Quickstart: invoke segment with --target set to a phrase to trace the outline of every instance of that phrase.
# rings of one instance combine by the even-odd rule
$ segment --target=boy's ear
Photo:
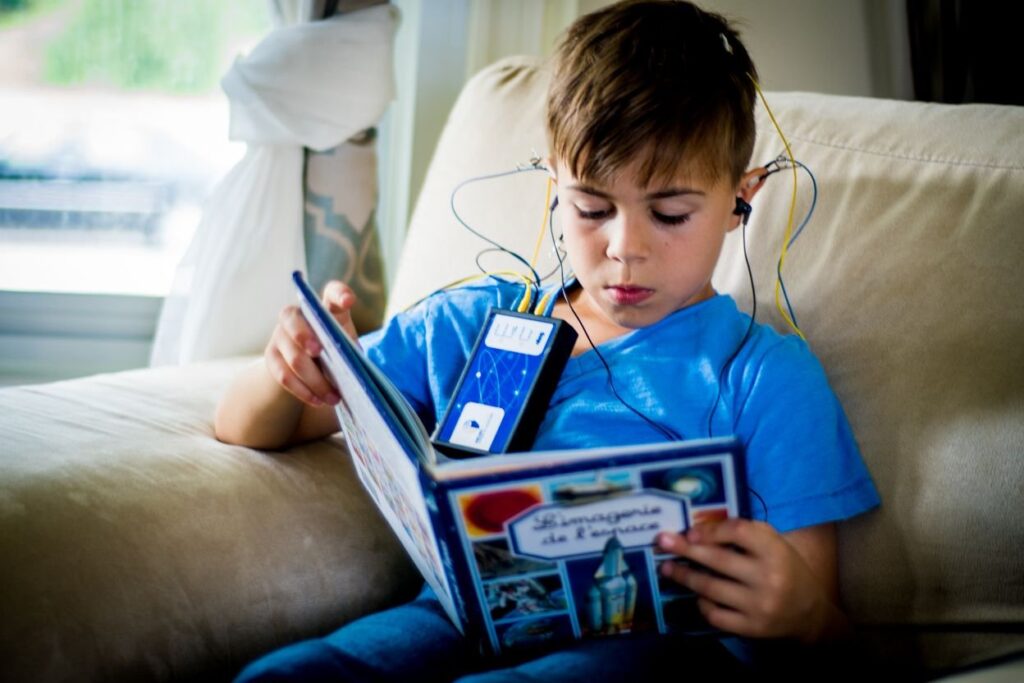
[[[732,213],[735,217],[728,227],[729,231],[733,230],[749,219],[750,209],[750,203],[763,185],[767,176],[767,168],[759,167],[749,171],[742,176],[736,190],[737,209]],[[743,206],[747,207],[745,212],[739,209]]]
[[[765,167],[760,167],[749,170],[742,178],[736,194],[749,204],[753,198],[763,186],[766,179],[768,171]]]

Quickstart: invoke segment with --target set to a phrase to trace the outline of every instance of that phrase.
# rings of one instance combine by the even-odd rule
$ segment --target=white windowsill
[[[0,291],[0,385],[31,384],[146,366],[163,298],[154,296]]]

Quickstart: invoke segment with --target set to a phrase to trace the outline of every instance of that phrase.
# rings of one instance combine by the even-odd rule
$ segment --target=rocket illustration
[[[586,617],[588,625],[593,632],[601,634],[613,634],[631,631],[637,598],[638,585],[625,560],[623,547],[617,538],[613,536],[606,543],[600,565],[594,575],[594,580],[587,592]]]

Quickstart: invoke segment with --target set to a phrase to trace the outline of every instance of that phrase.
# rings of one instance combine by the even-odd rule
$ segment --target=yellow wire
[[[529,308],[532,298],[532,286],[528,283],[516,309],[517,312],[521,313],[525,313],[529,312]]]
[[[549,176],[547,180],[546,193],[544,203],[544,208],[541,223],[532,257],[530,263],[531,268],[535,268],[547,224],[553,182]]]
[[[530,279],[518,271],[510,270],[501,270],[497,271],[489,271],[485,273],[475,274],[458,279],[442,287],[441,289],[447,289],[462,284],[487,277],[501,275],[512,276],[521,280],[528,285],[531,283]]]
[[[432,294],[469,282],[487,277],[504,275],[513,277],[522,280],[527,287],[526,294],[528,295],[531,289],[533,283],[528,277],[517,271],[511,270],[500,270],[466,276],[452,281],[435,290]],[[424,297],[407,306],[405,310],[408,310],[416,306],[428,297]]]
[[[552,179],[548,177],[547,182],[543,213],[541,223],[530,264],[531,269],[535,269],[547,224],[552,188]],[[517,308],[517,312],[524,313],[529,312],[529,305],[532,298],[532,286],[528,281],[526,285],[526,290]]]
[[[784,267],[794,223],[797,193],[798,174],[794,156],[789,142],[782,131],[767,101],[756,80],[751,76],[752,82],[774,126],[783,142],[792,169],[793,179],[791,203],[778,264],[778,274],[775,285],[775,301],[777,309],[786,322],[800,338],[806,340],[805,335],[783,306],[781,299],[781,274]]]
[[[536,315],[543,315],[543,311],[546,307],[554,291],[550,291],[543,296],[535,307],[533,313]]]

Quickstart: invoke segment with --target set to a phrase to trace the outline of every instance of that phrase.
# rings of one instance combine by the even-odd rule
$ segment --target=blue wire
[[[812,202],[809,210],[806,216],[790,240],[788,246],[792,246],[810,220],[815,210],[819,192],[816,178],[813,173],[806,165],[799,161],[794,160],[795,164],[807,172],[812,182]]]
[[[806,226],[809,222],[815,210],[818,197],[818,185],[815,177],[813,173],[806,165],[799,161],[793,160],[793,163],[804,170],[809,176],[811,180],[813,193],[811,205],[805,217],[787,244],[787,249],[793,245]],[[795,326],[799,327],[795,312],[793,308],[787,292],[781,270],[781,256],[777,264],[777,274],[785,302],[790,316]]]
[[[466,185],[477,181],[488,180],[525,172],[540,171],[545,169],[537,165],[473,177],[462,181],[455,186],[450,195],[450,209],[454,217],[464,228],[477,237],[492,245],[495,251],[506,253],[524,265],[531,273],[536,289],[540,289],[542,285],[540,276],[531,264],[523,257],[471,227],[461,216],[456,209],[455,200],[457,193]],[[488,275],[477,260],[477,264],[483,274]]]

